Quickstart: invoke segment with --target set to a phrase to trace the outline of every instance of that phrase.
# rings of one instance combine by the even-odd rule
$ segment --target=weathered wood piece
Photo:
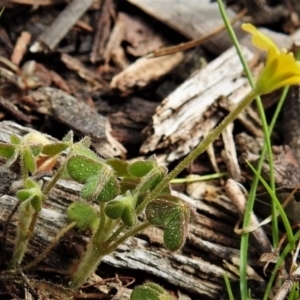
[[[179,64],[182,62],[184,57],[182,51],[174,54],[155,58],[151,58],[143,57],[139,59],[123,71],[115,76],[112,80],[110,84],[110,89],[114,90],[118,90],[122,95],[122,96],[126,96],[131,93],[136,89],[140,89],[143,88],[153,81],[157,81],[172,70]]]
[[[111,130],[110,125],[106,117],[99,114],[87,104],[83,101],[79,101],[74,97],[59,89],[48,87],[43,87],[31,92],[30,96],[39,103],[39,110],[40,112],[51,116],[60,122],[67,125],[78,134],[90,136],[97,153],[106,158],[121,155],[119,156],[124,156],[126,150],[116,139],[111,136],[110,131]]]
[[[153,124],[147,128],[147,132],[150,136],[141,147],[141,153],[148,154],[159,148],[167,148],[166,162],[171,162],[185,155],[198,144],[198,143],[221,119],[219,114],[212,112],[211,106],[221,96],[230,96],[227,102],[236,104],[250,91],[250,87],[245,78],[241,77],[242,71],[239,60],[234,49],[230,49],[201,70],[196,72],[184,83],[165,99],[157,109],[153,119]],[[141,0],[127,0],[161,21],[189,38],[199,38],[213,31],[219,26],[223,24],[217,4],[207,0],[198,1],[190,0],[181,0],[167,4],[159,1]],[[232,45],[227,33],[222,32],[203,45],[210,51],[216,54],[221,54]],[[240,26],[241,22],[237,22],[234,26],[237,35],[240,39],[241,44],[248,46],[244,51],[246,60],[251,61],[253,54],[257,52],[250,43],[250,36],[241,31]],[[246,127],[256,136],[260,136],[262,132],[255,121],[251,121],[253,114],[244,111],[239,118]],[[263,29],[261,30],[275,40],[279,47],[291,48],[293,38]],[[233,17],[235,13],[228,8],[227,12],[229,17]],[[168,9],[162,9],[162,5],[168,6]],[[230,105],[229,111],[234,108]]]
[[[113,253],[105,257],[103,262],[112,266],[144,271],[151,274],[168,281],[176,286],[205,299],[218,299],[223,283],[223,273],[227,271],[231,280],[238,278],[222,264],[223,260],[229,263],[237,259],[239,255],[239,238],[232,233],[237,217],[236,210],[222,191],[215,191],[213,199],[206,199],[199,195],[199,199],[195,200],[187,196],[179,195],[197,210],[197,218],[190,226],[189,234],[187,243],[182,250],[172,254],[161,246],[162,232],[159,228],[149,232],[145,232],[134,238],[130,238]],[[74,201],[80,201],[79,191],[81,186],[71,181],[60,180],[49,196],[40,214],[34,236],[30,243],[26,256],[28,262],[37,256],[49,243],[60,229],[66,225],[66,208]],[[51,251],[44,264],[60,271],[67,271],[74,258],[74,249],[82,247],[87,237],[81,236],[73,232],[73,250],[69,250],[72,245],[67,243],[68,239],[64,240]],[[12,122],[0,122],[0,141],[8,142],[11,134],[24,135],[32,129],[25,128]],[[0,227],[3,231],[3,224],[17,201],[13,196],[5,195],[0,198]],[[11,253],[15,228],[17,220],[17,215],[15,215],[9,227],[7,239],[7,254]],[[255,253],[255,247],[250,248],[250,260],[255,264],[259,253]]]
[[[135,5],[156,19],[167,25],[190,39],[198,38],[207,34],[223,24],[218,8],[217,2],[211,3],[211,0],[193,0],[163,1],[141,0],[127,0],[131,3]],[[232,42],[228,39],[226,31],[218,34],[204,45],[210,51],[217,54],[232,46]],[[239,37],[247,35],[239,28],[240,21],[234,28],[239,30],[237,33]],[[236,14],[231,10],[227,10],[228,17],[231,18]]]
[[[163,1],[141,0],[128,0],[129,2],[138,7],[153,17],[177,31],[189,39],[196,39],[204,36],[213,31],[220,26],[224,24],[220,14],[217,3],[209,0],[179,0],[175,1],[169,0]],[[206,49],[215,54],[219,54],[231,47],[232,43],[226,31],[224,31],[216,35],[203,45]],[[270,31],[264,30],[265,33],[267,31],[280,47],[290,48],[291,44],[291,40],[288,36]],[[242,44],[251,47],[250,38],[241,28],[242,21],[237,21],[233,26],[236,34]],[[236,13],[229,9],[225,9],[229,18],[235,17]]]
[[[160,106],[156,109],[156,113],[153,117],[153,125],[149,130],[153,130],[154,134],[149,137],[143,144],[141,148],[141,153],[148,153],[160,148],[167,148],[168,157],[166,161],[170,162],[183,156],[190,152],[199,142],[204,135],[215,127],[221,118],[220,114],[216,113],[207,117],[206,113],[215,102],[222,96],[231,98],[238,95],[233,102],[238,103],[250,90],[247,79],[241,76],[242,72],[242,67],[235,50],[231,48],[201,70],[197,71],[187,80],[164,100]],[[247,49],[243,47],[243,53],[247,62],[253,58],[253,54]]]
[[[30,49],[31,52],[38,52],[44,50],[54,50],[54,49],[68,32],[88,9],[92,4],[94,0],[72,0],[49,27],[39,36],[38,41],[33,44]]]

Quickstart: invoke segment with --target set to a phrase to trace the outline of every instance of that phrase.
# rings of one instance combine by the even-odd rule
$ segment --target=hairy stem
[[[35,211],[31,204],[30,200],[21,204],[19,209],[19,219],[14,247],[13,255],[8,267],[10,269],[15,269],[17,264],[20,264],[26,251],[27,247],[32,231],[32,223],[36,220],[34,212]]]
[[[103,243],[99,243],[96,239],[94,234],[87,246],[87,249],[81,257],[79,262],[75,270],[73,268],[71,271],[71,288],[76,289],[82,286],[93,273],[96,269],[102,258],[107,254],[108,254],[107,250],[103,245]]]
[[[61,229],[54,239],[51,242],[49,246],[30,263],[23,268],[23,271],[25,271],[35,266],[45,258],[52,249],[56,246],[58,242],[61,238],[64,235],[69,231],[76,226],[76,222],[72,222],[65,227]]]

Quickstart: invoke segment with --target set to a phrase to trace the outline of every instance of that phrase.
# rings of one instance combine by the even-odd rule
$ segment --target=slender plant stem
[[[151,223],[147,221],[143,223],[136,226],[130,230],[121,237],[116,241],[108,247],[108,251],[111,252],[113,251],[122,243],[128,238],[135,235],[136,234],[140,232],[150,226],[151,226]]]
[[[101,237],[102,233],[104,230],[106,219],[105,210],[104,212],[105,207],[105,203],[101,202],[99,206],[100,206],[100,222],[98,226],[96,235],[97,235],[96,239],[99,240],[101,240]]]
[[[109,253],[98,241],[96,241],[92,238],[90,242],[88,243],[87,248],[84,254],[81,258],[79,264],[77,265],[75,270],[71,270],[70,277],[71,275],[71,283],[72,281],[71,287],[75,289],[76,289],[82,286],[96,269],[102,258]]]
[[[65,166],[67,162],[70,155],[69,153],[66,158],[62,165],[61,165],[55,173],[55,174],[45,187],[44,186],[43,193],[44,195],[48,195],[51,190],[60,178],[63,172]]]
[[[15,269],[17,264],[20,264],[26,251],[29,240],[31,234],[29,233],[31,232],[30,227],[31,227],[34,215],[34,210],[31,204],[31,199],[29,199],[20,205],[19,212],[19,220],[17,228],[17,232],[15,240],[14,249],[13,255],[8,267],[10,269]]]
[[[211,180],[221,178],[226,176],[229,174],[226,172],[215,173],[217,174],[203,175],[199,176],[197,175],[189,176],[185,178],[176,178],[174,179],[169,183],[173,184],[188,183],[193,182],[197,182]]]
[[[25,152],[21,151],[22,154],[20,156],[20,160],[21,170],[23,182],[25,185],[25,183],[28,178],[28,169],[25,162],[24,157],[24,153]]]
[[[234,298],[232,290],[228,276],[226,272],[224,272],[223,275],[226,287],[228,294],[229,300],[234,300]]]
[[[232,27],[227,17],[227,15],[221,0],[217,0],[219,7],[220,12],[224,21],[225,25],[235,47],[240,59],[249,82],[253,89],[255,89],[255,84],[251,73],[245,60],[244,60],[240,46]],[[262,103],[260,98],[257,96],[256,102],[261,120],[265,138],[265,142],[267,150],[269,163],[270,167],[270,183],[273,190],[275,190],[274,172],[273,163],[272,151],[271,147],[270,136]],[[245,233],[241,240],[241,250],[240,279],[240,283],[241,299],[246,300],[248,297],[247,278],[246,269],[247,259],[248,243],[249,233]],[[253,200],[248,201],[247,205],[249,209],[246,211],[251,212],[247,215],[245,211],[245,213],[243,225],[244,228],[250,225],[250,216],[253,209],[256,189],[254,191],[254,187],[258,185],[258,179],[254,178],[250,194]],[[274,203],[272,203],[272,222],[273,244],[276,246],[278,243],[278,227],[276,213],[276,208]],[[262,167],[262,163],[261,162],[259,173]]]
[[[269,296],[273,283],[277,275],[278,270],[280,269],[286,256],[293,250],[290,245],[291,244],[287,244],[277,261],[273,271],[268,282],[263,299],[264,300],[270,299]],[[300,231],[297,231],[295,235],[294,236],[294,240],[298,240],[300,237]]]
[[[241,294],[243,290],[247,290],[247,277],[246,273],[247,263],[247,255],[249,238],[249,234],[243,234],[241,238],[240,253],[240,284]],[[252,183],[245,212],[244,219],[249,220],[254,206],[254,202],[257,188],[259,180],[257,176],[255,176]],[[281,110],[284,103],[285,98],[287,94],[289,87],[285,87],[283,91],[282,95],[279,101],[272,119],[270,124],[269,133],[272,132],[277,120],[279,114]],[[265,156],[266,152],[266,144],[264,144],[259,162],[258,161],[257,172],[260,174]],[[245,293],[244,296],[248,297],[247,293]],[[243,228],[246,228],[247,226],[244,224]],[[246,299],[245,297],[241,299]]]
[[[250,70],[244,58],[237,38],[235,34],[229,19],[228,18],[222,2],[221,0],[216,0],[218,1],[219,9],[227,30],[239,57],[249,82],[252,88],[255,89],[255,84]],[[263,106],[261,99],[258,96],[256,99],[256,103],[261,121],[262,122],[262,126],[264,133],[265,141],[267,149],[268,158],[270,169],[269,173],[270,183],[271,188],[275,191],[275,182],[274,175],[273,158],[271,144],[269,131]],[[276,207],[272,202],[272,230],[273,244],[275,248],[278,244],[279,239],[278,232],[278,226],[276,214]],[[245,225],[245,219],[244,222]]]
[[[117,230],[107,239],[106,243],[109,244],[117,238],[121,233],[122,232],[126,229],[126,225],[122,224],[121,224]]]
[[[25,271],[35,266],[45,258],[52,249],[56,246],[58,242],[61,238],[64,235],[69,231],[76,226],[77,222],[72,222],[65,227],[60,230],[56,236],[42,253],[37,256],[33,261],[26,265],[23,269],[23,271]]]
[[[295,244],[293,236],[293,231],[290,225],[289,221],[283,208],[276,196],[275,192],[273,191],[271,187],[269,187],[267,183],[262,177],[249,162],[248,165],[254,173],[262,183],[271,197],[272,198],[272,202],[274,202],[275,206],[277,209],[282,219],[285,228],[289,243],[290,243],[292,249],[296,248],[295,247]]]

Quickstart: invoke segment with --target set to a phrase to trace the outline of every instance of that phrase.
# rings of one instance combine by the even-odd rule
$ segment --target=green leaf
[[[20,201],[24,201],[28,199],[31,195],[32,197],[32,193],[31,191],[26,189],[22,189],[22,190],[17,191],[16,195],[17,197]]]
[[[111,200],[113,201],[108,202],[105,208],[105,213],[109,218],[113,219],[117,219],[121,218],[123,212],[125,207],[125,203],[121,202],[123,201],[115,200]]]
[[[146,284],[136,287],[132,292],[130,298],[130,300],[173,300],[173,297],[164,290],[163,288],[156,284],[152,283],[146,283]]]
[[[150,202],[146,208],[146,216],[150,223],[154,225],[160,226],[167,223],[170,217],[172,217],[172,209],[176,208],[178,205],[179,207],[183,204],[187,205],[184,201],[177,197],[170,195],[160,195],[157,199]]]
[[[157,164],[155,162],[151,161],[138,161],[133,163],[128,166],[128,171],[133,175],[137,177],[142,177],[149,173]]]
[[[43,145],[40,143],[35,143],[33,144],[28,144],[28,149],[29,147],[30,151],[34,157],[38,156],[41,152],[43,148]]]
[[[28,189],[36,189],[40,190],[40,185],[35,181],[29,178],[28,178],[25,183],[25,188]]]
[[[139,185],[140,187],[138,188],[140,193],[143,192],[150,191],[152,190],[161,182],[165,175],[165,172],[164,174],[160,168],[157,172],[152,171],[142,178],[142,179]]]
[[[54,143],[48,144],[43,147],[42,152],[44,154],[49,156],[53,156],[60,153],[69,147],[69,144],[65,142],[56,142]]]
[[[68,160],[67,165],[67,170],[70,177],[79,182],[84,182],[90,177],[94,175],[99,173],[104,166],[104,165],[99,163],[99,161],[90,158],[85,156],[79,155],[74,155]]]
[[[31,201],[31,204],[32,206],[35,210],[36,211],[38,212],[41,211],[42,207],[42,203],[44,199],[44,198],[38,196],[34,196]]]
[[[172,217],[170,217],[164,229],[164,243],[167,249],[171,251],[175,251],[179,249],[184,245],[188,231],[188,226],[190,214],[189,209],[188,210],[177,207],[176,209],[173,209],[172,213]]]
[[[164,241],[166,248],[172,251],[176,251],[182,247],[185,241],[188,231],[188,222],[189,224],[191,210],[187,203],[179,198],[169,195],[160,195],[159,198],[149,203],[149,204],[146,208],[146,216],[149,222],[154,225],[158,226],[162,226],[164,229]]]
[[[16,146],[15,145],[0,143],[0,156],[10,159],[8,158],[12,158],[15,154],[16,150]]]
[[[34,174],[36,170],[36,164],[35,159],[32,153],[29,148],[29,147],[24,146],[24,148],[22,152],[21,157],[22,161],[31,173]]]
[[[114,170],[117,177],[129,177],[132,175],[128,172],[128,168],[129,164],[124,160],[123,160],[116,158],[112,158],[114,159],[110,159],[106,160],[106,163],[111,166]]]
[[[80,140],[78,144],[82,145],[82,147],[87,148],[89,148],[91,145],[91,138],[87,136],[86,136],[81,140]]]
[[[26,201],[30,202],[32,206],[37,212],[41,210],[42,208],[42,203],[45,199],[46,198],[44,194],[42,193],[40,185],[36,182],[30,179],[27,179],[24,185],[25,185],[25,189],[19,190],[16,194],[17,198],[21,201]]]
[[[102,190],[97,197],[98,201],[102,202],[106,202],[115,198],[119,193],[119,184],[116,178],[112,175],[109,179],[107,183],[105,185]]]
[[[130,227],[134,226],[135,225],[137,221],[137,217],[135,212],[132,206],[126,205],[124,208],[123,212],[121,217],[124,224]]]
[[[72,155],[75,156],[83,156],[91,159],[97,162],[101,163],[105,163],[105,161],[99,157],[96,153],[91,150],[84,147],[84,146],[79,143],[78,143],[72,147]]]
[[[91,229],[95,229],[99,220],[97,211],[94,208],[87,204],[82,202],[73,202],[68,208],[67,212],[68,216],[68,219],[69,223],[76,221],[77,223],[76,227],[80,230],[85,230],[89,228]]]
[[[134,208],[136,204],[136,200],[131,194],[128,190],[124,196],[120,196],[116,199],[109,202],[106,207],[105,210],[106,215],[112,219],[116,219],[121,218],[125,225],[130,226],[130,227],[135,225],[137,220],[136,214],[135,213]]]
[[[119,184],[114,176],[113,171],[105,166],[95,174],[87,178],[86,182],[83,187],[81,193],[82,197],[88,200],[97,200],[101,202],[105,202],[114,199],[119,193]]]
[[[66,143],[70,145],[73,144],[73,139],[74,135],[72,130],[71,130],[63,137],[62,142],[65,143]]]
[[[11,144],[16,145],[21,145],[22,141],[17,135],[13,134],[10,136]]]

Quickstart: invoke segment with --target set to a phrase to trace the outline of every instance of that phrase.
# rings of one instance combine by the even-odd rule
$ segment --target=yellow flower
[[[272,40],[262,33],[255,27],[251,24],[243,24],[242,29],[252,34],[252,42],[255,46],[261,50],[267,51],[267,58],[264,70],[262,72],[259,76],[257,80],[255,85],[254,90],[257,94],[266,94],[278,89],[287,85],[291,85],[300,84],[300,62],[296,61],[292,53],[284,49],[281,52]]]

